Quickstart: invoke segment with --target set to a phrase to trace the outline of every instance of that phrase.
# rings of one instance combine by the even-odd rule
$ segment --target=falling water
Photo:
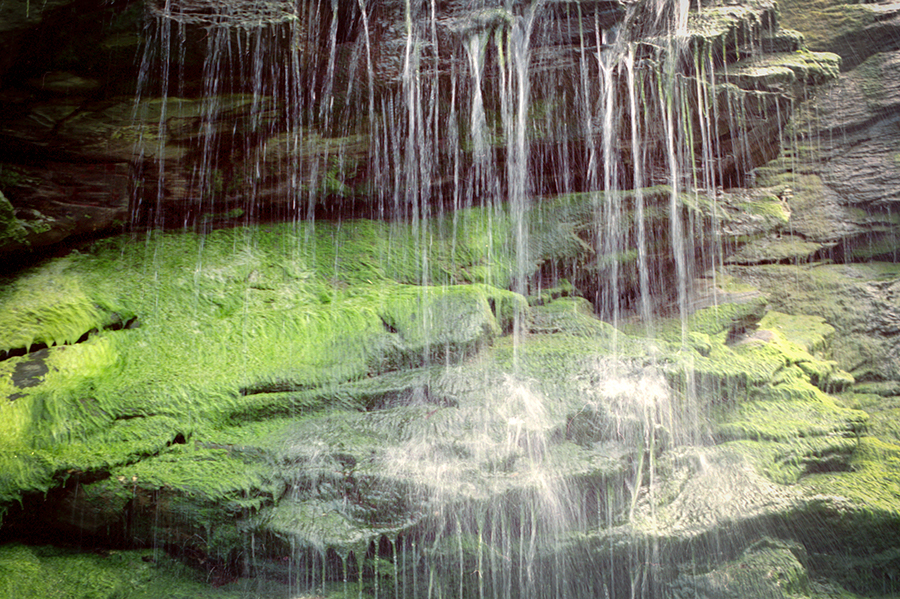
[[[167,0],[150,11],[137,119],[155,121],[158,129],[137,147],[156,156],[157,172],[145,172],[134,203],[136,224],[207,231],[215,225],[276,220],[301,221],[308,236],[318,220],[369,216],[412,228],[423,306],[432,281],[430,221],[452,210],[454,233],[469,226],[465,209],[480,207],[490,222],[509,222],[509,240],[486,239],[489,261],[502,240],[516,260],[507,276],[498,270],[487,277],[522,296],[536,295],[555,275],[538,270],[532,215],[545,197],[588,193],[594,221],[584,240],[596,256],[584,285],[599,317],[617,326],[635,315],[652,336],[654,312],[667,312],[679,319],[681,344],[688,343],[689,284],[695,269],[713,267],[722,256],[695,256],[684,197],[703,192],[713,201],[724,178],[713,49],[689,44],[687,2],[636,4],[624,15],[580,2],[474,2],[465,17],[443,15],[438,2],[403,1],[390,9],[371,2],[219,3]],[[525,373],[518,351],[529,330],[522,311],[515,312],[511,362],[504,379],[482,381],[450,415],[434,409],[424,389],[408,403],[419,415],[408,422],[386,409],[381,427],[400,430],[403,443],[389,451],[374,450],[366,480],[396,481],[397,487],[368,489],[395,512],[358,514],[345,488],[343,500],[319,507],[333,515],[323,526],[301,501],[309,489],[340,488],[356,464],[333,458],[322,439],[339,433],[338,423],[298,435],[289,448],[307,468],[283,503],[296,503],[296,520],[289,524],[293,579],[300,588],[325,593],[337,585],[345,596],[495,598],[652,596],[661,551],[656,545],[620,545],[641,501],[652,507],[656,488],[656,456],[662,447],[696,443],[697,426],[675,410],[674,391],[654,366],[638,366],[616,355],[600,364],[562,402]],[[628,468],[566,473],[556,448],[560,435],[597,463],[627,450],[632,457]],[[391,33],[374,26],[376,11],[394,10]],[[351,532],[345,522],[368,517],[368,533]],[[685,372],[682,401],[692,401],[691,373]],[[256,539],[251,537],[247,570],[256,568]],[[177,163],[190,179],[175,181],[169,167]],[[202,90],[184,89],[199,69]],[[553,47],[575,37],[574,51]],[[425,348],[421,365],[431,367],[431,349]],[[178,206],[176,220],[161,205]],[[410,521],[393,518],[406,509]],[[182,155],[166,156],[178,145]]]

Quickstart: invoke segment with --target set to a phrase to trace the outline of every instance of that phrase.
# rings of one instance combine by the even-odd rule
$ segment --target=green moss
[[[785,224],[789,221],[790,216],[780,198],[774,195],[768,194],[751,202],[747,202],[739,204],[739,208],[744,212]]]
[[[16,218],[14,208],[1,191],[0,193],[0,247],[11,243],[16,244],[20,244],[25,243],[27,234],[26,230],[22,223]]]
[[[487,283],[510,280],[511,264],[502,227],[479,211],[455,213],[454,218],[423,224],[418,233],[405,225],[362,221],[217,231],[207,235],[154,233],[145,240],[114,239],[27,272],[0,291],[0,338],[5,349],[25,348],[44,342],[51,348],[0,362],[0,430],[4,479],[0,487],[3,503],[18,499],[22,493],[48,490],[68,476],[108,472],[152,490],[179,489],[207,498],[210,506],[243,501],[240,497],[276,493],[259,464],[243,467],[217,448],[216,431],[250,418],[275,418],[315,413],[328,409],[365,409],[378,393],[351,386],[385,372],[427,364],[456,362],[489,344],[525,314],[525,298]],[[175,441],[193,437],[210,445],[195,455]],[[109,329],[134,317],[134,326],[120,330]],[[253,458],[267,464],[264,454]]]
[[[227,599],[247,599],[251,597],[270,597],[274,599],[288,599],[296,596],[296,588],[274,581],[229,578],[220,572],[199,573],[155,550],[123,551],[111,551],[104,553],[80,553],[69,550],[42,546],[31,547],[17,544],[0,546],[0,596],[14,598],[51,597],[61,599],[200,599],[208,598]]]
[[[13,401],[0,407],[3,423],[0,427],[0,437],[7,447],[44,448],[58,442],[68,442],[110,424],[121,412],[116,408],[116,397],[105,397],[101,402],[92,396],[98,381],[115,376],[118,356],[114,344],[108,339],[96,338],[82,344],[53,348],[42,355],[8,359],[0,367],[0,372],[4,375],[0,381],[0,390]],[[47,372],[35,380],[17,382],[16,372],[23,366],[40,365]]]
[[[729,67],[729,71],[734,70],[738,77],[747,73],[757,77],[762,76],[768,71],[779,72],[787,68],[793,73],[793,79],[801,83],[809,85],[819,85],[837,77],[840,69],[841,59],[839,55],[829,52],[812,52],[804,50],[786,53],[767,54],[760,58],[752,58]]]
[[[134,462],[158,454],[173,443],[179,437],[189,437],[191,431],[181,422],[170,416],[148,416],[115,421],[108,427],[74,442],[55,446],[45,454],[56,462],[57,468],[69,474],[97,471],[102,472],[117,466]]]
[[[96,289],[91,290],[91,298],[83,288],[85,282],[82,273],[70,271],[74,259],[61,259],[17,279],[11,285],[4,285],[0,291],[0,350],[6,351],[19,348],[28,348],[39,343],[50,345],[73,343],[90,330],[103,328],[129,317],[127,311],[118,311],[109,296],[98,294]]]
[[[867,435],[887,444],[900,446],[900,395],[885,397],[880,395],[858,392],[854,387],[854,390],[840,396],[843,401],[851,407],[865,411],[869,416],[867,428]]]
[[[766,538],[752,544],[737,558],[702,574],[683,574],[672,585],[677,592],[685,593],[676,596],[766,597],[779,598],[809,597],[810,583],[805,565],[806,553],[802,545]]]
[[[758,369],[768,365],[764,384],[756,388],[748,402],[741,402],[736,413],[729,413],[721,429],[722,434],[730,438],[762,438],[776,440],[837,434],[855,436],[864,429],[866,418],[864,413],[844,409],[820,389],[842,390],[852,379],[837,368],[836,363],[817,359],[810,352],[822,350],[834,331],[821,317],[788,315],[771,311],[760,321],[756,333],[732,348],[735,354],[747,360]]]
[[[361,546],[385,531],[394,533],[431,508],[411,487],[466,498],[513,497],[534,485],[517,469],[518,445],[484,457],[464,433],[479,430],[492,440],[510,438],[509,398],[540,398],[546,461],[564,478],[588,485],[625,475],[644,455],[630,445],[614,454],[594,446],[615,423],[627,440],[642,439],[651,426],[599,391],[608,380],[641,386],[651,374],[675,412],[698,410],[715,417],[710,430],[740,452],[756,446],[759,468],[773,480],[792,482],[848,465],[865,419],[858,411],[841,406],[813,385],[836,385],[841,373],[823,357],[831,332],[824,320],[766,312],[762,298],[704,309],[691,315],[685,340],[681,321],[661,321],[659,339],[639,339],[596,319],[588,301],[569,295],[528,308],[524,298],[495,285],[510,280],[514,266],[504,228],[489,212],[474,212],[412,227],[359,221],[217,231],[209,235],[155,234],[141,240],[118,239],[28,272],[3,293],[3,310],[32,309],[19,337],[60,340],[45,351],[0,362],[0,453],[0,501],[6,504],[74,477],[99,526],[120,526],[125,504],[130,505],[129,535],[196,550],[213,562],[238,563],[251,536],[258,541],[259,559],[273,559],[294,542],[315,548]],[[428,452],[459,466],[458,477],[435,477],[422,467],[432,455],[390,470],[386,454],[406,450],[408,440],[429,438]],[[134,328],[103,329],[116,313],[137,316]],[[501,336],[517,318],[527,326],[516,338]],[[47,369],[23,384],[22,370],[40,363]],[[593,429],[578,436],[570,431],[577,415]],[[676,435],[675,425],[651,428],[661,439]],[[60,287],[42,300],[36,292],[44,281]],[[80,344],[73,342],[90,329],[99,329]],[[697,396],[717,407],[694,404]],[[77,321],[68,329],[56,320]]]
[[[326,549],[337,549],[344,555],[349,549],[360,554],[365,554],[366,549],[370,543],[379,539],[382,534],[396,534],[403,526],[390,527],[360,526],[335,509],[331,501],[296,501],[286,500],[261,515],[267,530],[286,539],[301,539],[306,543],[322,551]]]
[[[741,302],[727,302],[714,306],[697,310],[688,317],[687,329],[692,332],[715,336],[724,332],[736,334],[754,326],[762,318],[765,313],[767,302],[762,296],[755,296]],[[657,325],[657,330],[662,338],[675,342],[680,341],[681,329],[680,321],[671,319],[660,321]]]
[[[861,393],[875,394],[883,397],[900,396],[900,381],[894,380],[888,381],[871,381],[864,383],[860,383],[854,386],[854,392]]]
[[[568,297],[554,300],[547,304],[530,308],[529,330],[536,333],[561,333],[589,337],[610,337],[615,334],[615,329],[609,324],[598,320],[593,313],[593,307],[586,299],[575,297]]]
[[[798,508],[797,518],[814,518],[823,523],[822,530],[827,531],[827,536],[812,536],[805,542],[816,551],[811,555],[817,570],[857,592],[872,593],[897,590],[889,586],[900,571],[900,561],[896,547],[896,536],[900,530],[897,517],[897,506],[900,499],[900,447],[869,437],[863,437],[858,448],[853,454],[849,468],[843,471],[814,475],[805,478],[798,484],[808,498],[808,505]],[[859,549],[833,553],[835,547],[856,547]],[[832,545],[829,551],[824,544]]]
[[[855,244],[851,246],[848,253],[854,261],[867,261],[877,259],[881,259],[890,260],[895,257],[900,256],[900,235],[895,231],[889,231],[885,233],[873,232],[870,238],[864,244]]]
[[[750,330],[726,346],[723,332],[712,337],[708,355],[695,360],[697,372],[708,380],[727,381],[725,386],[714,387],[727,401],[712,405],[710,412],[715,422],[714,435],[738,450],[770,480],[784,484],[797,482],[803,476],[817,472],[849,469],[851,457],[868,422],[868,414],[859,410],[849,409],[821,390],[841,390],[853,381],[832,362],[815,357],[812,352],[824,351],[834,331],[822,318],[791,315],[770,311]]]
[[[766,263],[793,261],[807,261],[818,252],[830,246],[826,244],[808,242],[798,237],[787,236],[778,239],[765,238],[747,243],[725,261],[730,264],[743,264]]]
[[[78,554],[41,556],[40,552],[21,545],[8,545],[0,548],[0,589],[5,597],[60,597],[110,599],[123,596],[128,587],[121,571],[116,571],[117,564],[112,564],[89,554]]]
[[[819,264],[797,267],[775,265],[735,268],[734,272],[741,272],[753,280],[768,297],[774,308],[780,311],[820,316],[839,331],[832,340],[828,358],[836,361],[840,368],[852,374],[857,381],[895,380],[899,376],[895,361],[888,358],[892,348],[891,334],[872,335],[873,330],[887,331],[889,327],[883,317],[886,306],[876,289],[895,280],[898,275],[895,263],[874,263],[841,265]]]
[[[797,30],[803,33],[807,44],[811,49],[836,51],[843,36],[858,34],[867,26],[875,22],[877,13],[866,5],[841,3],[834,0],[789,0],[791,1],[779,4],[779,21],[782,26]]]
[[[789,441],[800,438],[841,436],[853,440],[864,430],[868,417],[864,412],[846,409],[798,376],[794,381],[783,381],[773,386],[757,389],[749,400],[741,401],[737,406],[725,408],[721,417],[723,421],[717,429],[722,437],[728,439],[747,439]]]
[[[786,66],[777,63],[751,64],[743,64],[739,63],[733,66],[729,66],[729,76],[735,77],[740,87],[754,90],[787,92],[797,83],[797,76],[794,70]]]
[[[787,314],[772,310],[767,312],[758,324],[759,328],[778,332],[787,342],[799,345],[807,354],[824,350],[835,333],[835,329],[820,316],[796,315]]]
[[[844,497],[855,500],[856,504],[874,510],[883,510],[890,513],[895,513],[898,498],[900,498],[900,446],[869,437],[863,437],[860,441],[859,449],[853,454],[852,467],[850,471],[812,477],[803,486],[810,492],[820,492]]]
[[[10,503],[21,500],[23,494],[34,493],[44,493],[57,484],[53,477],[57,471],[56,464],[41,451],[6,448],[0,451],[0,517],[3,516]]]
[[[748,3],[740,5],[733,5],[704,7],[706,10],[690,11],[688,15],[688,30],[694,44],[701,47],[715,40],[725,40],[735,35],[737,28],[741,25],[758,24],[764,14],[771,6],[764,3]]]
[[[250,502],[264,501],[264,491],[269,490],[270,498],[274,489],[268,464],[259,463],[259,450],[254,448],[246,457],[239,446],[224,446],[196,441],[195,444],[174,446],[159,456],[113,470],[113,477],[123,476],[127,482],[136,482],[145,490],[175,489],[189,496],[215,502],[223,502],[222,509],[234,512],[233,504],[245,507],[242,499],[247,497]]]

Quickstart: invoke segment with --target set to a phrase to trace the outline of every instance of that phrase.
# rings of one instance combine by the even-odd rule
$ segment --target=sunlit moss
[[[897,264],[872,262],[864,264],[835,265],[831,264],[814,264],[797,267],[777,265],[764,265],[752,267],[735,267],[734,271],[754,280],[767,295],[773,308],[780,311],[819,316],[842,333],[833,337],[826,357],[837,362],[840,368],[850,373],[858,381],[895,380],[900,373],[896,361],[889,358],[893,346],[890,334],[871,334],[876,330],[887,332],[890,327],[884,318],[886,305],[874,289],[898,278]]]
[[[14,501],[23,493],[44,491],[71,475],[109,473],[150,489],[181,488],[208,497],[211,505],[227,496],[273,496],[258,464],[242,468],[211,431],[252,417],[275,418],[335,408],[364,409],[375,396],[331,391],[388,371],[425,364],[456,362],[491,342],[525,313],[526,299],[487,283],[509,280],[509,255],[499,222],[473,210],[413,231],[409,226],[368,221],[216,231],[208,235],[152,233],[145,239],[113,239],[31,271],[4,289],[1,317],[16,325],[5,328],[7,349],[43,342],[51,348],[0,362],[0,392],[11,401],[0,403],[0,434],[4,447],[3,502]],[[196,436],[202,450],[180,445],[201,429],[208,432]],[[25,380],[20,374],[27,366],[36,373]],[[123,330],[109,330],[112,324],[132,323]]]
[[[806,504],[798,506],[795,518],[805,521],[813,519],[821,524],[818,531],[805,537],[804,542],[811,548],[810,561],[815,570],[854,591],[868,595],[896,591],[895,583],[900,555],[896,547],[896,539],[900,529],[897,517],[897,506],[900,499],[900,447],[866,436],[853,454],[848,468],[842,471],[806,476],[798,485],[808,498]]]
[[[854,503],[872,510],[883,510],[894,514],[897,509],[897,502],[900,498],[900,445],[889,443],[870,437],[862,437],[859,442],[859,448],[854,452],[851,462],[851,467],[848,471],[812,477],[804,480],[803,486],[809,493],[824,493],[854,500]]]
[[[850,383],[825,355],[832,331],[824,320],[767,312],[760,297],[696,311],[683,328],[680,320],[659,320],[656,338],[629,334],[597,319],[589,302],[571,295],[533,302],[496,285],[510,280],[509,240],[495,237],[502,228],[482,213],[413,228],[391,223],[352,222],[218,231],[206,236],[155,233],[144,239],[114,239],[27,276],[46,277],[58,267],[83,306],[102,306],[79,322],[96,330],[83,341],[50,331],[64,341],[39,355],[48,368],[31,387],[14,381],[17,365],[40,358],[31,354],[0,362],[0,421],[0,432],[13,451],[0,451],[0,502],[7,505],[75,478],[82,501],[96,509],[97,526],[121,527],[127,504],[133,537],[195,550],[213,562],[237,564],[254,534],[260,561],[284,554],[293,542],[348,551],[429,514],[411,487],[467,500],[534,490],[515,462],[523,451],[516,443],[485,457],[459,441],[460,431],[484,430],[487,439],[508,439],[511,420],[494,396],[522,394],[540,398],[547,420],[545,459],[562,478],[590,486],[606,480],[641,487],[649,461],[676,433],[672,422],[653,426],[597,391],[612,377],[641,389],[648,372],[675,414],[699,412],[712,418],[696,437],[726,443],[772,482],[793,483],[822,472],[848,468],[865,424],[863,414],[838,404],[821,389]],[[386,472],[384,455],[422,437],[434,441],[427,454]],[[430,475],[422,464],[433,457],[460,463],[460,480]],[[114,331],[101,322],[113,313],[135,315],[129,328]],[[606,452],[605,425],[620,444]],[[644,452],[647,435],[659,440],[659,447]],[[357,491],[366,501],[343,502]],[[581,422],[596,429],[578,436]],[[503,336],[519,322],[516,336]]]
[[[128,318],[127,314],[118,312],[118,306],[114,306],[111,297],[98,293],[95,289],[84,291],[85,282],[81,273],[70,270],[75,259],[60,259],[16,279],[12,284],[0,286],[0,350],[27,348],[39,343],[49,345],[73,343],[90,330],[105,327]]]
[[[742,82],[742,87],[749,86],[759,89],[779,89],[783,91],[796,83],[803,85],[818,85],[838,77],[841,61],[840,55],[828,52],[810,52],[805,49],[796,52],[768,54],[744,60],[728,67],[729,76]]]
[[[530,318],[529,327],[532,332],[539,333],[561,333],[589,337],[610,337],[616,333],[613,326],[597,319],[593,314],[593,307],[586,299],[577,297],[566,297],[554,300],[544,305],[532,307],[530,311]]]
[[[833,0],[792,0],[779,4],[779,16],[781,25],[802,32],[808,46],[815,50],[827,49],[833,51],[840,51],[844,36],[859,34],[869,25],[877,20],[877,11],[864,4],[849,4],[837,2]]]

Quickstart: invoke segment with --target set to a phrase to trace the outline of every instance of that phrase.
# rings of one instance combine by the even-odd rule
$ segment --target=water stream
[[[450,215],[450,238],[472,226],[472,207],[491,222],[509,222],[507,245],[515,259],[510,273],[488,273],[486,280],[532,297],[574,275],[599,318],[615,326],[634,322],[650,338],[660,314],[679,320],[681,345],[688,345],[692,278],[722,262],[721,245],[697,237],[718,230],[686,207],[702,198],[715,205],[717,188],[752,168],[748,148],[722,148],[723,122],[741,132],[741,95],[723,105],[718,79],[723,62],[733,61],[731,40],[690,37],[687,1],[631,4],[553,1],[448,3],[435,0],[391,2],[316,0],[296,3],[165,0],[149,11],[136,119],[153,124],[139,150],[153,153],[159,169],[145,172],[135,199],[135,225],[207,232],[227,221],[229,226],[272,221],[296,222],[299,239],[314,237],[317,223],[372,217],[411,229],[424,305],[433,280],[431,221]],[[358,427],[398,427],[401,440],[352,476],[376,500],[411,518],[404,522],[378,511],[361,515],[348,488],[342,501],[323,507],[349,519],[371,518],[369,533],[355,537],[335,523],[317,523],[303,502],[309,490],[337,485],[329,426],[296,434],[287,451],[321,474],[303,474],[283,503],[296,502],[297,518],[315,521],[292,528],[290,568],[299,592],[388,598],[639,597],[665,596],[656,583],[671,564],[653,535],[631,535],[630,529],[653,530],[660,448],[691,447],[705,440],[693,374],[686,365],[675,391],[656,367],[620,359],[615,328],[608,358],[563,391],[533,378],[519,353],[529,328],[523,311],[515,311],[511,333],[512,358],[503,376],[488,375],[468,390],[452,416],[434,409],[425,389],[407,404],[420,412],[413,422],[386,410],[380,425],[359,421]],[[541,201],[557,197],[585,198],[591,215],[580,239],[597,257],[589,269],[561,262],[536,268],[542,250],[532,230]],[[580,440],[585,467],[578,472],[557,450],[559,434]],[[260,571],[256,537],[251,538],[246,573]],[[191,163],[188,179],[175,181],[168,165]],[[752,41],[758,25],[734,32]],[[641,501],[645,507],[640,527],[632,522]],[[432,367],[432,351],[426,347],[421,367]],[[439,364],[446,381],[456,365]],[[626,469],[611,466],[628,453]],[[357,468],[351,455],[342,467]],[[498,246],[489,236],[486,252]]]

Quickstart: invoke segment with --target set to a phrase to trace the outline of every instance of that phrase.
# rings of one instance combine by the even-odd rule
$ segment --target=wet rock
[[[12,374],[12,383],[17,387],[21,388],[32,387],[40,384],[43,379],[43,375],[47,374],[49,369],[43,360],[50,354],[47,350],[43,349],[30,354],[27,359],[17,363]],[[16,396],[14,393],[9,399],[14,400]]]
[[[874,54],[896,49],[896,40],[900,23],[897,6],[893,4],[846,4],[839,2],[812,2],[808,0],[790,0],[779,3],[779,14],[782,25],[801,31],[809,48],[815,51],[835,52],[843,57],[843,70],[851,70]]]
[[[897,380],[900,376],[896,337],[898,333],[897,312],[894,304],[898,287],[896,266],[885,263],[839,265],[827,264],[812,264],[797,269],[784,266],[732,267],[740,278],[754,283],[766,294],[774,308],[786,312],[803,313],[822,317],[840,333],[833,338],[831,357],[860,381]]]
[[[48,72],[40,78],[28,81],[28,86],[40,91],[63,95],[84,95],[95,91],[99,89],[101,85],[100,81],[95,79],[82,77],[74,73],[62,72]]]
[[[747,548],[739,558],[701,574],[684,572],[671,586],[672,596],[677,599],[697,596],[714,599],[761,597],[782,598],[787,599],[800,596],[809,596],[809,578],[805,564],[806,559],[805,550],[802,546],[771,539],[764,539]],[[704,567],[691,564],[684,567],[695,571]]]
[[[807,242],[803,237],[786,235],[772,238],[767,238],[748,244],[730,256],[726,261],[730,264],[756,264],[779,263],[808,262],[823,250],[830,248],[837,244],[827,244]]]
[[[0,251],[15,255],[39,253],[45,248],[53,247],[64,242],[94,238],[99,235],[120,232],[129,218],[129,166],[121,163],[79,164],[60,162],[37,168],[31,167],[4,165],[0,176],[9,181],[5,188],[12,206],[15,222],[5,239],[0,238]]]
[[[2,31],[2,59],[0,59],[0,75],[4,75],[14,65],[22,50],[29,33],[39,26],[44,15],[60,7],[71,5],[75,0],[58,0],[32,7],[30,2],[23,0],[4,3],[0,11],[0,31]]]
[[[789,53],[776,53],[747,59],[728,66],[728,75],[742,88],[766,92],[787,94],[794,97],[801,97],[805,87],[819,85],[837,78],[841,60],[837,54],[829,53],[814,53],[806,51],[798,51]]]
[[[800,112],[789,130],[798,135],[797,140],[782,150],[782,155],[757,171],[756,184],[780,190],[791,212],[790,224],[783,231],[802,237],[796,241],[820,245],[815,255],[849,261],[894,260],[898,253],[897,190],[900,185],[900,170],[893,150],[898,133],[895,101],[898,94],[892,87],[900,60],[896,51],[874,55],[854,69],[841,75],[835,85],[822,89]]]
[[[823,182],[841,196],[850,207],[863,209],[872,214],[872,221],[866,224],[875,225],[879,216],[884,220],[900,200],[897,190],[900,172],[893,141],[898,134],[897,99],[900,89],[897,79],[900,74],[900,52],[887,52],[872,57],[852,71],[841,77],[838,85],[823,92],[816,100],[820,114],[812,123],[822,142],[820,159],[827,165],[823,170]],[[836,136],[841,131],[848,137],[841,139]],[[851,97],[859,101],[848,102]]]

